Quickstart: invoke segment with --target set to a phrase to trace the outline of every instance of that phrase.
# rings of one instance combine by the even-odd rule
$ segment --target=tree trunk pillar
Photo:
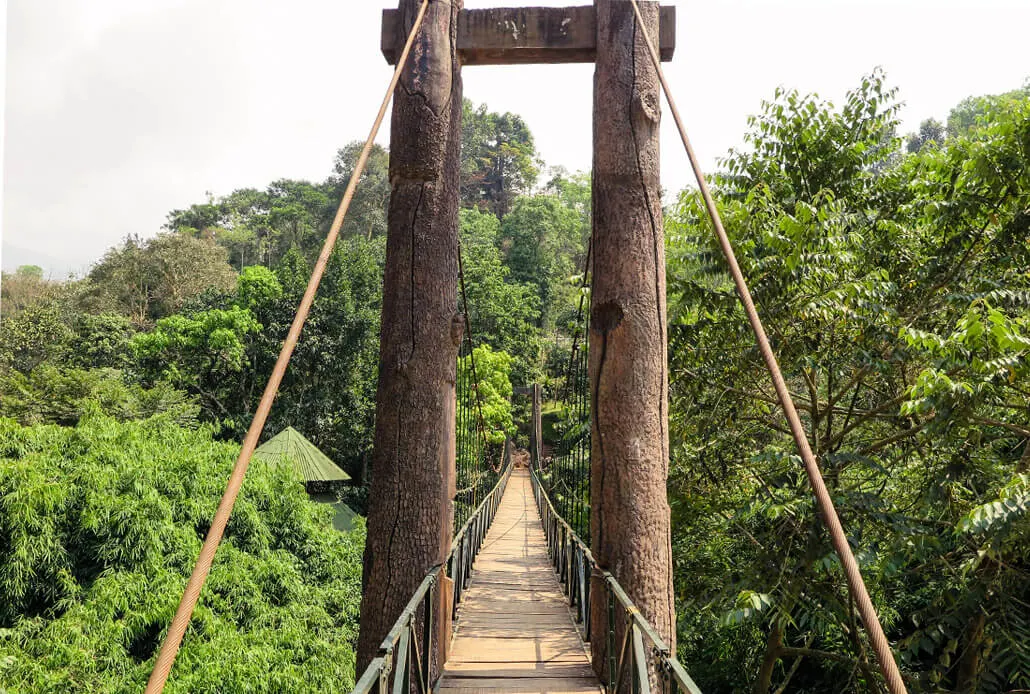
[[[456,46],[457,21],[463,0],[433,0],[394,96],[391,129],[390,174],[391,186],[381,331],[380,364],[365,553],[357,673],[363,671],[427,572],[446,558],[452,534],[454,467],[454,394],[461,321],[457,316],[459,183],[462,86]],[[397,52],[415,20],[420,0],[401,0]],[[445,620],[439,620],[434,640],[438,647],[450,636],[439,631]]]
[[[670,512],[666,495],[668,464],[668,396],[664,241],[659,173],[660,84],[628,0],[596,0],[597,49],[594,97],[593,231],[593,263],[589,355],[592,404],[591,505],[591,545],[598,567],[612,573],[645,617],[674,650],[675,622],[671,559]],[[595,668],[605,677],[607,614],[603,579],[593,576],[591,643]],[[657,3],[640,3],[649,35],[658,37],[659,15]],[[617,610],[617,647],[621,642],[625,619]]]

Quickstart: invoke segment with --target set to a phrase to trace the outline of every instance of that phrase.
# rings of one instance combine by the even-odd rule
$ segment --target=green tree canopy
[[[468,300],[469,320],[475,342],[489,345],[512,356],[512,377],[519,383],[529,383],[538,370],[541,350],[540,319],[540,299],[533,285],[512,281],[510,268],[503,263],[499,246],[500,223],[492,214],[474,209],[467,209],[460,212],[463,269]]]
[[[235,273],[229,265],[226,251],[209,239],[177,233],[163,233],[152,239],[129,238],[120,246],[108,251],[89,273],[87,287],[82,300],[87,311],[116,313],[128,317],[136,327],[148,326],[160,318],[173,315],[184,307],[187,302],[208,290],[223,291],[235,285]]]
[[[476,106],[466,98],[463,102],[463,125],[461,150],[462,164],[462,203],[467,206],[481,207],[502,218],[507,214],[517,196],[528,193],[536,181],[538,174],[537,155],[532,134],[522,118],[512,113],[501,114],[489,111],[486,104]]]
[[[569,205],[557,195],[537,195],[518,198],[511,212],[502,221],[501,245],[513,281],[533,286],[541,307],[541,328],[552,329],[559,317],[574,309],[575,282],[569,281],[582,273],[589,230],[581,211]]]
[[[461,382],[468,383],[473,392],[467,393],[458,393],[458,399],[462,402],[473,403],[476,410],[474,416],[469,418],[473,425],[477,424],[480,411],[486,430],[487,443],[496,444],[503,443],[506,437],[515,433],[511,407],[511,400],[513,389],[510,378],[512,359],[510,355],[500,351],[494,351],[487,343],[474,348],[471,355],[464,356],[459,359],[458,369],[464,373]]]

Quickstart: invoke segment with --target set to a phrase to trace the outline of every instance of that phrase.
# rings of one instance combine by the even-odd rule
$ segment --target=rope
[[[212,563],[243,481],[253,452],[259,439],[288,364],[297,343],[358,183],[363,173],[375,138],[381,125],[416,36],[420,29],[430,0],[422,0],[420,7],[375,120],[343,197],[273,370],[246,435],[240,452],[184,593],[162,645],[145,690],[146,694],[158,694],[163,691]]]
[[[660,59],[644,22],[637,0],[630,1],[674,119],[721,247],[763,358],[770,375],[796,444],[804,463],[807,475],[836,552],[842,563],[850,592],[854,597],[888,687],[891,694],[908,694],[901,674],[879,620],[816,460],[770,344],[767,337],[703,173],[692,147],[662,68]]]

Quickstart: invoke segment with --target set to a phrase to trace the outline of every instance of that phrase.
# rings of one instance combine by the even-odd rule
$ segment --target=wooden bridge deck
[[[598,693],[601,688],[548,558],[546,542],[527,470],[518,469],[513,472],[495,518],[476,561],[471,584],[460,607],[449,657],[439,683],[439,690],[446,694],[471,694],[482,691],[563,694]]]

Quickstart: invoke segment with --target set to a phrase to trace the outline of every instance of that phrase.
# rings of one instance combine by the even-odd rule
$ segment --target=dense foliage
[[[496,445],[504,443],[505,438],[515,435],[515,427],[512,416],[512,400],[513,388],[510,380],[511,356],[502,351],[494,351],[487,343],[473,349],[471,354],[459,358],[458,364],[459,376],[458,381],[469,388],[469,392],[459,392],[457,396],[460,402],[474,408],[474,425],[482,427],[486,443]]]
[[[746,150],[731,153],[717,182],[718,203],[833,496],[912,691],[1002,692],[1030,687],[1030,430],[1027,424],[1030,358],[1030,99],[1000,100],[963,134],[902,154],[895,95],[873,74],[837,109],[814,97],[783,90],[751,121]],[[671,328],[673,476],[670,482],[681,628],[681,653],[705,691],[804,692],[880,691],[879,676],[769,382],[696,194],[683,194],[668,226]]]
[[[186,430],[163,416],[124,424],[91,411],[74,427],[43,426],[25,427],[0,419],[0,692],[136,692],[144,686],[160,639],[173,614],[239,448],[215,441],[208,430]],[[364,529],[342,534],[333,530],[329,510],[308,500],[301,484],[285,467],[256,464],[247,478],[179,658],[168,692],[336,691],[352,684]]]

